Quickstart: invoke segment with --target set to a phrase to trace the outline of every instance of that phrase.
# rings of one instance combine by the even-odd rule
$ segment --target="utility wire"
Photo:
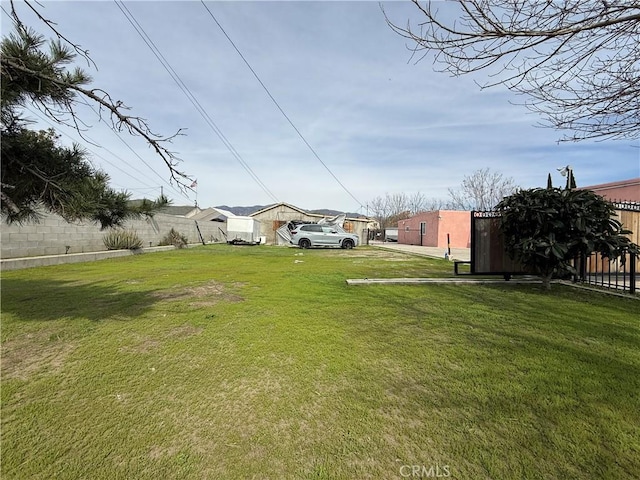
[[[124,174],[143,185],[147,186],[149,188],[158,188],[156,187],[152,187],[148,184],[144,182],[139,178],[137,178],[132,175],[90,148],[85,145],[81,146],[97,158],[99,158],[119,171]],[[57,132],[67,137],[76,143],[78,141],[62,130],[58,129],[52,122],[37,112],[27,107],[23,107],[29,112],[37,116],[42,121],[50,125]],[[103,149],[126,164],[124,160],[114,153],[105,147],[98,145],[98,147]],[[97,145],[96,142],[87,136],[85,136],[87,141],[91,142],[92,144]],[[129,165],[130,168],[136,170],[133,166]],[[143,174],[139,170],[138,173]]]
[[[200,1],[211,17],[239,55],[275,105],[291,126],[316,158],[343,189],[348,194],[355,200],[360,207],[365,207],[338,178],[320,157],[281,107],[260,78],[222,26],[215,16],[207,6],[203,0]]]
[[[146,166],[164,183],[169,186],[169,188],[178,193],[188,200],[190,200],[189,196],[181,190],[177,189],[161,175],[134,150],[102,117],[90,104],[86,104],[97,116],[99,120],[109,127],[109,130]],[[121,160],[125,163],[125,161],[104,147],[100,146],[113,155]],[[128,165],[142,175],[145,174],[131,165]]]
[[[101,145],[86,135],[82,134],[80,138],[104,150],[122,162],[130,168],[143,176],[141,177],[135,177],[98,153],[84,145],[83,148],[113,167],[134,180],[144,185],[149,186],[149,184],[143,182],[140,178],[146,178],[146,174],[135,167],[107,148]],[[161,176],[147,163],[115,132],[111,130],[133,153],[165,183],[175,192],[182,194],[185,198],[189,199],[188,196],[174,187]],[[35,115],[42,121],[47,123],[57,132],[67,137],[76,143],[77,140],[61,129],[44,116],[33,110],[25,106],[24,109]],[[95,112],[91,106],[86,104],[90,108]]]
[[[111,130],[118,138],[122,142],[154,173],[173,190],[181,194],[186,198],[189,199],[187,195],[176,189],[153,169],[150,165],[135,152],[130,145],[115,132],[112,128]],[[101,159],[124,174],[141,183],[144,185],[148,185],[141,181],[140,179],[133,176],[105,158],[96,152],[90,149],[85,144],[84,148],[90,152],[95,156]],[[66,136],[76,143],[77,140],[72,137],[41,115],[33,110],[25,106],[24,108],[51,126],[56,131]],[[126,164],[132,169],[144,176],[145,174],[128,163],[110,150],[94,141],[85,135],[80,135],[90,142],[106,151]],[[3,13],[9,17],[15,24],[15,19],[8,13],[4,7],[0,7]],[[108,125],[104,119],[87,103],[84,103],[97,114],[100,121]]]
[[[114,1],[123,14],[168,73],[199,113],[208,125],[214,132],[244,169],[272,200],[279,204],[278,199],[270,190],[242,157],[216,124],[195,96],[172,67],[146,32],[122,1],[114,0]]]

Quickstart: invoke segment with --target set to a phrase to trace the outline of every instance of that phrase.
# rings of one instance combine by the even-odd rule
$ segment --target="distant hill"
[[[270,205],[239,206],[228,206],[225,205],[221,206],[216,206],[215,208],[226,210],[236,215],[243,216],[248,216],[254,213],[270,206]],[[344,212],[328,209],[309,210],[308,213],[318,214],[328,216],[333,216],[345,213],[348,218],[358,218],[362,216],[361,214],[349,212]]]

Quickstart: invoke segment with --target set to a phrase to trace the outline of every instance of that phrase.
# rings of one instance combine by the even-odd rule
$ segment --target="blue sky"
[[[325,208],[366,214],[366,203],[386,194],[419,192],[429,198],[448,198],[447,188],[458,188],[465,175],[484,167],[513,178],[523,188],[545,185],[550,171],[558,185],[564,181],[555,169],[571,163],[579,185],[590,185],[640,176],[640,141],[557,143],[562,133],[535,126],[541,119],[513,102],[520,100],[502,87],[481,91],[474,82],[484,77],[453,78],[434,71],[431,57],[415,63],[403,39],[389,29],[377,2],[206,2],[208,6],[281,107],[320,158],[320,162],[280,112],[199,1],[137,1],[124,4],[262,184],[257,183],[194,108],[114,2],[55,2],[43,2],[43,12],[68,38],[88,49],[99,70],[77,62],[93,76],[92,86],[103,89],[132,108],[131,113],[146,118],[155,132],[168,136],[182,128],[186,134],[175,139],[171,147],[183,161],[179,168],[198,181],[197,198],[199,206],[269,204],[280,200],[307,209]],[[122,134],[118,138],[89,110],[82,117],[92,127],[84,134],[99,146],[81,142],[91,151],[94,164],[109,173],[115,188],[128,190],[135,197],[157,197],[161,186],[175,204],[194,204],[195,192],[184,195],[170,185],[167,169],[141,139]],[[420,22],[420,12],[408,2],[384,2],[385,12],[394,23]],[[23,20],[47,35],[46,29],[24,10]],[[77,134],[67,129],[61,140],[82,142]],[[3,36],[12,26],[3,12]]]

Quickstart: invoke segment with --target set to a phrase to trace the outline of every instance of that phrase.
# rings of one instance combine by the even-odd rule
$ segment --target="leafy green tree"
[[[589,190],[561,189],[553,188],[521,190],[510,196],[503,199],[497,206],[497,211],[501,213],[500,227],[508,254],[514,259],[539,273],[546,288],[550,289],[550,281],[556,275],[576,272],[571,261],[580,256],[598,252],[608,258],[615,258],[628,251],[638,254],[638,248],[626,235],[630,234],[615,217],[615,209],[612,203]]]
[[[59,214],[68,220],[89,220],[99,222],[102,228],[121,225],[126,219],[150,214],[169,203],[164,195],[155,201],[146,200],[137,206],[129,203],[129,194],[115,191],[108,186],[109,175],[93,168],[89,161],[87,153],[77,146],[67,148],[60,145],[54,131],[33,131],[28,128],[29,122],[22,117],[22,108],[33,105],[59,124],[71,125],[81,133],[83,122],[77,117],[75,107],[78,101],[93,102],[110,113],[113,128],[142,136],[161,157],[169,168],[171,178],[181,185],[186,176],[175,169],[177,159],[160,143],[171,139],[158,137],[150,131],[144,120],[124,114],[127,107],[121,102],[112,100],[106,92],[85,88],[92,79],[78,67],[69,72],[67,68],[75,57],[75,49],[58,40],[50,42],[46,53],[44,37],[26,28],[16,20],[16,31],[3,39],[0,45],[0,58],[2,71],[0,99],[1,141],[1,211],[9,222],[35,221],[43,210]]]

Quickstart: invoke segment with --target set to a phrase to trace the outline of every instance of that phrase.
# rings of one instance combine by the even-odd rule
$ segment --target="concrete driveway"
[[[400,244],[396,242],[388,242],[370,241],[369,244],[376,247],[408,253],[440,258],[445,258],[446,248],[421,246],[417,245],[412,245]],[[451,259],[461,261],[470,261],[470,248],[451,248]]]

